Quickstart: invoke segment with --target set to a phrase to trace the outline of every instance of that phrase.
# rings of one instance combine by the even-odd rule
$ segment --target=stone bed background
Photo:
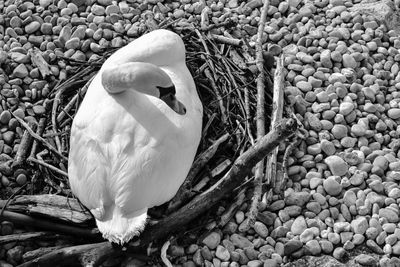
[[[175,266],[277,266],[307,255],[317,256],[327,254],[345,262],[357,247],[367,254],[356,256],[354,264],[374,266],[398,266],[400,251],[399,207],[400,191],[398,184],[400,180],[400,90],[399,60],[400,38],[392,23],[398,7],[395,3],[384,1],[368,6],[361,5],[356,1],[333,0],[309,1],[290,0],[281,2],[270,0],[264,44],[275,56],[285,53],[285,96],[308,132],[308,136],[294,151],[288,162],[289,181],[282,200],[276,194],[271,205],[260,211],[257,222],[251,230],[241,226],[245,224],[247,208],[244,204],[224,228],[211,231],[191,244],[173,244],[167,252]],[[37,1],[0,1],[0,84],[1,88],[0,129],[1,134],[0,149],[2,199],[6,198],[28,182],[29,174],[22,170],[12,173],[6,163],[13,159],[24,131],[14,116],[35,123],[46,113],[46,97],[51,93],[49,83],[67,78],[75,68],[58,59],[63,57],[78,61],[96,61],[106,48],[123,46],[131,38],[135,38],[151,28],[152,22],[173,19],[180,26],[221,23],[229,18],[238,24],[228,32],[235,38],[244,39],[254,46],[262,1],[170,1],[148,0],[141,1],[81,0],[61,1],[41,0]],[[38,242],[34,245],[13,243],[2,246],[0,252],[0,266],[18,265],[22,261],[23,255],[33,247],[48,244]],[[49,78],[45,79],[37,66],[32,63],[30,50],[38,49],[50,67]],[[123,266],[146,266],[143,260],[129,258],[124,260]],[[2,222],[1,234],[18,233],[9,222]],[[332,259],[327,266],[339,263]],[[107,266],[120,264],[110,261]],[[386,21],[377,21],[378,16]]]

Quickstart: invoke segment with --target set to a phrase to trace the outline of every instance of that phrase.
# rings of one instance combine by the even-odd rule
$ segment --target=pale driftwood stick
[[[46,247],[41,247],[35,250],[29,251],[23,254],[23,260],[24,262],[32,260],[41,256],[49,253],[55,250],[57,250],[66,247],[64,244],[64,246]]]
[[[41,118],[39,121],[38,126],[36,131],[36,135],[39,136],[41,136],[43,133],[45,128],[46,122],[46,118]],[[34,140],[32,146],[31,152],[29,157],[33,157],[34,158],[36,154],[36,150],[38,145],[38,141],[36,140]]]
[[[44,217],[52,217],[58,220],[62,220],[68,223],[82,224],[83,223],[89,224],[93,219],[92,215],[84,208],[79,203],[76,199],[50,194],[45,194],[41,195],[21,195],[17,196],[7,205],[7,209],[11,211],[21,212],[38,215]],[[0,200],[0,208],[3,208],[7,204],[7,200]]]
[[[33,139],[31,135],[29,134],[28,130],[25,130],[20,143],[18,147],[18,149],[13,161],[12,166],[12,167],[16,167],[22,165],[25,161],[28,155],[29,155],[29,151],[32,145]],[[36,130],[36,126],[33,122],[29,122],[28,125],[33,131]]]
[[[55,250],[38,258],[32,260],[19,265],[19,267],[25,267],[42,266],[47,267],[54,266],[56,262],[58,266],[75,266],[78,262],[82,266],[98,266],[104,261],[110,257],[119,254],[120,252],[112,247],[111,243],[107,242],[98,243],[85,245],[81,245],[70,247],[63,248]]]
[[[246,188],[242,188],[244,189],[241,189],[234,201],[229,207],[220,217],[218,224],[219,227],[221,227],[225,226],[234,215],[234,214],[240,206],[244,203],[245,197]]]
[[[89,238],[92,240],[100,240],[101,236],[98,233],[98,229],[82,228],[68,225],[54,222],[49,220],[35,218],[30,216],[14,212],[7,211],[3,211],[2,218],[4,220],[10,221],[14,223],[31,227],[35,227],[49,231],[53,231],[75,236],[85,238]]]
[[[219,181],[206,191],[199,195],[179,210],[156,224],[147,227],[141,235],[139,240],[133,241],[127,249],[129,251],[136,251],[145,247],[156,240],[166,237],[172,232],[181,230],[181,228],[219,202],[225,195],[233,190],[243,182],[243,178],[246,177],[256,163],[262,159],[281,142],[294,133],[297,128],[297,122],[293,119],[283,119],[279,125],[256,143],[255,146],[251,147],[236,159],[233,165],[228,172]],[[90,263],[93,265],[98,263],[105,258],[113,256],[122,252],[116,249],[108,242],[101,242],[87,245],[71,247],[57,250],[19,266],[25,267],[34,266],[53,266],[54,262],[60,262],[60,260],[67,265],[71,265],[78,262],[84,265]],[[90,261],[82,262],[82,259],[89,259]]]
[[[21,125],[22,126],[26,129],[33,138],[39,141],[45,145],[49,150],[58,156],[62,159],[66,161],[67,161],[67,157],[66,157],[63,155],[48,142],[40,136],[35,133],[28,125],[27,123],[20,118],[16,116],[14,116]]]
[[[264,0],[264,4],[261,11],[261,15],[258,30],[257,38],[255,46],[256,50],[256,63],[259,73],[257,79],[257,113],[256,117],[257,119],[256,123],[257,127],[257,141],[265,135],[265,79],[264,64],[262,44],[262,39],[268,10],[269,6],[269,0]],[[262,186],[264,175],[264,161],[262,160],[256,165],[255,172],[254,187],[254,191],[252,199],[248,217],[248,223],[247,227],[249,228],[253,226],[255,222],[258,211],[258,205],[261,199],[262,191]]]
[[[33,64],[34,65],[38,68],[43,78],[47,78],[45,77],[51,74],[51,72],[48,63],[45,61],[42,55],[40,50],[36,48],[34,48],[29,51],[30,57],[31,55],[31,60]]]
[[[283,71],[284,66],[283,64],[284,56],[282,55],[277,62],[277,67],[275,73],[274,79],[273,94],[273,103],[272,118],[270,126],[271,129],[281,120],[283,115],[284,97],[284,75]],[[278,148],[276,148],[267,156],[266,163],[266,183],[272,185],[270,186],[275,187],[275,177],[277,169],[276,162],[277,162]]]
[[[214,156],[217,151],[219,146],[229,138],[229,134],[227,133],[214,142],[209,148],[197,157],[192,166],[183,184],[182,184],[174,198],[169,202],[168,207],[168,212],[172,212],[176,210],[191,197],[193,196],[191,189],[193,181],[202,168],[208,163],[210,159]]]
[[[33,241],[55,239],[60,237],[60,235],[52,233],[46,232],[30,232],[26,233],[14,234],[10,235],[0,236],[0,245],[2,245],[13,242],[16,242]]]
[[[239,39],[233,38],[231,38],[224,36],[213,34],[211,34],[211,37],[217,42],[230,45],[237,46],[241,46],[243,43],[243,41]]]
[[[28,160],[30,162],[32,162],[43,166],[51,170],[56,172],[61,175],[65,177],[68,177],[68,174],[65,172],[55,167],[54,166],[47,163],[42,160],[39,160],[33,157],[29,157]]]

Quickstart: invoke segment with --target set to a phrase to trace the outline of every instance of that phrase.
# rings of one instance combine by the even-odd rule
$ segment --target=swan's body
[[[74,119],[71,131],[69,162],[68,172],[72,191],[87,208],[91,211],[104,238],[114,242],[123,244],[141,232],[145,225],[148,208],[163,204],[174,196],[187,175],[193,161],[201,135],[202,107],[192,78],[185,64],[185,49],[181,38],[172,32],[164,30],[157,30],[139,38],[119,50],[106,61],[92,82],[82,103]],[[168,75],[160,78],[160,87],[167,87],[171,80],[176,90],[176,98],[184,105],[186,114],[180,115],[159,98],[158,91],[154,91],[153,83],[158,83],[158,70]],[[139,66],[139,76],[132,75],[123,85],[119,84],[118,71],[124,72],[125,67],[113,72],[112,68],[126,66]],[[107,76],[118,76],[111,82],[106,82]]]

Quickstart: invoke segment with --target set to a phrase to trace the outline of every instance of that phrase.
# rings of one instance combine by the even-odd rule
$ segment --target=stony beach
[[[266,49],[276,56],[284,55],[286,100],[307,131],[307,135],[288,159],[289,180],[282,198],[276,195],[270,205],[261,208],[253,228],[245,228],[248,206],[244,205],[222,229],[215,228],[192,244],[187,245],[173,244],[167,253],[174,266],[257,267],[291,266],[290,262],[305,256],[330,255],[333,263],[346,262],[356,249],[363,248],[365,252],[352,258],[354,266],[400,266],[400,187],[400,30],[394,26],[392,18],[398,13],[398,1],[380,1],[370,4],[359,1],[331,0],[302,1],[297,0],[270,1],[263,43]],[[262,2],[258,0],[245,1],[233,0],[187,0],[179,1],[157,0],[70,0],[0,1],[0,155],[1,189],[5,196],[16,192],[29,181],[30,177],[24,169],[13,170],[10,165],[21,141],[23,130],[16,117],[30,123],[37,123],[46,114],[46,97],[51,93],[48,82],[65,80],[74,68],[67,59],[78,62],[95,62],[107,49],[121,47],[145,32],[156,28],[156,21],[175,22],[177,27],[200,26],[223,23],[228,18],[237,24],[229,33],[229,37],[244,40],[254,47]],[[18,266],[28,252],[39,245],[12,243],[0,247],[0,267]],[[10,222],[1,222],[1,236],[19,232]],[[135,259],[124,260],[123,266],[148,266],[145,262]],[[224,35],[217,27],[213,33]],[[48,68],[39,63],[44,60]]]

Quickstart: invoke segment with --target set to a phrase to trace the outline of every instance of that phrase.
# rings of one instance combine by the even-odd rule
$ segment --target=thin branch
[[[277,67],[275,73],[274,79],[273,96],[273,103],[272,118],[270,128],[273,128],[281,120],[283,115],[284,97],[284,72],[283,74],[284,68],[283,62],[284,58],[284,55],[282,55],[277,62]],[[274,188],[276,182],[275,180],[277,168],[276,163],[277,162],[278,148],[275,148],[272,153],[268,155],[267,159],[266,170],[266,183],[272,185]]]
[[[48,142],[40,136],[35,133],[28,125],[27,123],[20,118],[14,115],[14,116],[17,120],[30,134],[33,138],[39,141],[45,145],[50,151],[57,155],[62,159],[66,161],[67,161],[67,157],[66,157],[63,155]]]
[[[41,118],[39,121],[38,126],[36,131],[36,135],[39,136],[41,136],[43,134],[46,124],[46,118]],[[29,157],[35,157],[38,144],[38,141],[36,140],[34,140],[32,145],[31,152]]]
[[[14,158],[14,162],[12,163],[12,167],[16,167],[22,165],[25,161],[29,152],[30,147],[31,149],[33,139],[31,135],[29,134],[28,130],[25,130],[20,143],[16,154]],[[36,124],[32,123],[34,122],[29,122],[28,125],[32,130],[36,130]]]
[[[262,44],[262,39],[268,10],[269,6],[269,0],[264,0],[264,4],[261,11],[261,16],[259,24],[258,29],[257,39],[255,44],[256,50],[256,63],[259,73],[257,79],[257,116],[256,114],[257,122],[257,141],[265,135],[265,79],[264,64]],[[264,168],[264,162],[262,159],[257,165],[255,169],[254,190],[248,217],[248,228],[254,225],[258,211],[258,205],[261,199],[262,191],[262,185],[264,174],[263,172]]]
[[[44,160],[39,160],[33,157],[29,157],[27,160],[30,162],[32,162],[43,166],[44,167],[56,172],[61,175],[68,178],[68,174],[60,169],[59,169],[56,167],[43,161]]]

